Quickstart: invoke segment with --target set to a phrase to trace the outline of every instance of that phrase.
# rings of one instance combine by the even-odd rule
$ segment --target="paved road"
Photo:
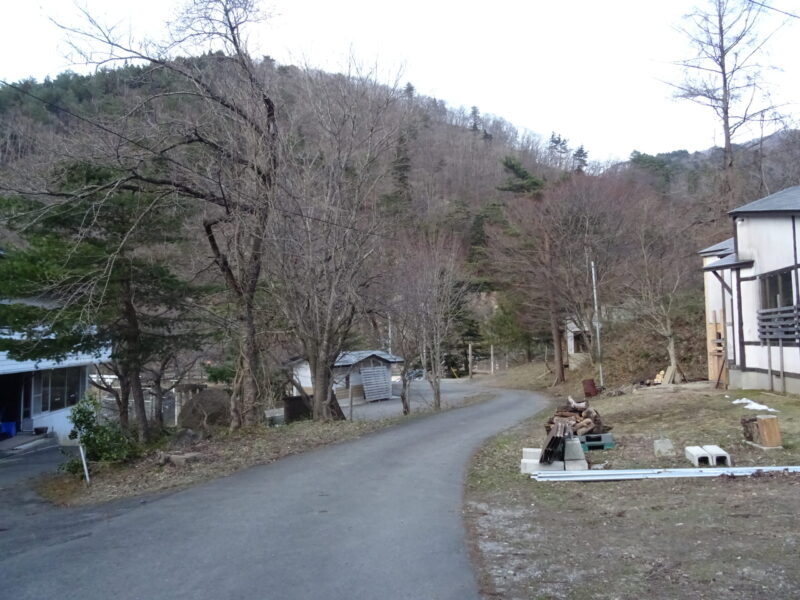
[[[355,420],[375,420],[402,415],[402,404],[399,396],[401,387],[401,383],[392,383],[393,396],[391,399],[373,402],[355,404],[353,408],[353,415]],[[479,387],[468,379],[445,379],[441,381],[441,401],[443,407],[448,408],[461,405],[466,397],[481,392]],[[409,395],[412,412],[433,409],[433,397],[430,385],[426,380],[416,380],[411,383]],[[341,406],[345,414],[349,417],[349,403],[345,397],[341,402]]]
[[[89,510],[44,510],[0,534],[0,589],[3,597],[19,600],[48,598],[93,600],[225,599],[326,600],[383,599],[478,599],[478,592],[465,545],[461,513],[463,479],[468,458],[482,440],[547,406],[545,398],[527,392],[497,391],[495,400],[418,419],[347,443],[296,456],[148,501],[127,501]],[[467,384],[463,393],[480,391]]]

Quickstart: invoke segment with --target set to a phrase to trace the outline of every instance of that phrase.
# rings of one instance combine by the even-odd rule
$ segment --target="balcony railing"
[[[784,307],[758,310],[758,323],[759,339],[763,342],[789,342],[800,341],[800,306],[795,305]]]

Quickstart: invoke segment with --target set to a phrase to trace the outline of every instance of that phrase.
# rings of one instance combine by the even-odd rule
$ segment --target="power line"
[[[163,154],[102,124],[42,98],[14,84],[9,83],[4,80],[0,80],[0,84],[4,85],[46,106],[66,114],[78,120],[103,131],[169,162],[214,184],[218,182],[207,175],[200,173],[171,157]],[[304,214],[273,206],[272,210],[288,215],[323,223],[362,234],[390,240],[396,240],[396,238],[375,232],[366,231],[354,226],[338,223],[322,218]]]
[[[747,0],[752,4],[777,12],[790,17],[800,19],[800,15],[794,14],[774,7],[755,0]]]

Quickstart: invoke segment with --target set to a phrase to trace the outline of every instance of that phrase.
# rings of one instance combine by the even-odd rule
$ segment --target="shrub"
[[[85,397],[74,406],[69,418],[74,427],[69,435],[69,439],[78,439],[85,449],[88,461],[123,462],[139,456],[140,449],[137,443],[123,432],[118,425],[100,423],[98,416],[100,411],[100,405],[99,400],[89,397]]]

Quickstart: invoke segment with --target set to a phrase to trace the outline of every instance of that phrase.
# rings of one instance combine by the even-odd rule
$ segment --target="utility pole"
[[[491,367],[490,369],[491,375],[494,375],[494,369],[495,371],[494,364],[494,346],[492,343],[490,346],[490,357]]]
[[[600,329],[600,317],[597,290],[597,281],[595,264],[592,259],[591,266],[594,303],[594,316],[597,347],[597,356],[599,371],[600,386],[604,388],[604,378],[602,360],[602,353]]]
[[[472,342],[468,342],[468,370],[469,378],[472,379],[473,375],[473,370],[472,366],[473,362],[472,345]]]

